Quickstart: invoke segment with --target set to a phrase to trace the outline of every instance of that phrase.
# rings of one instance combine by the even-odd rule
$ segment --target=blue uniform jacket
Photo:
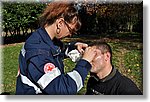
[[[17,78],[16,90],[16,94],[20,95],[31,94],[31,95],[38,94],[53,94],[51,95],[58,94],[60,95],[65,94],[75,94],[83,87],[84,83],[84,81],[91,67],[90,63],[83,59],[80,59],[77,63],[74,69],[66,74],[64,72],[64,67],[63,62],[64,54],[62,50],[57,42],[51,40],[48,34],[44,28],[40,28],[36,31],[28,38],[20,52],[19,59],[19,71],[18,69],[19,74]],[[68,46],[68,48],[70,47],[72,46]]]

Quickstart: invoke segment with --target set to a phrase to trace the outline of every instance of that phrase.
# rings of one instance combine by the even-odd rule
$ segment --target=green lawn
[[[5,46],[3,49],[3,68],[4,66],[3,71],[3,80],[4,92],[10,92],[8,93],[13,94],[15,93],[16,81],[16,77],[18,69],[18,57],[20,50],[22,46],[22,44],[12,44],[14,45]]]
[[[143,57],[142,50],[143,52],[142,42],[134,42],[126,40],[124,42],[122,39],[122,41],[114,39],[105,39],[106,43],[107,41],[111,46],[113,50],[113,61],[114,65],[118,68],[119,71],[125,75],[133,80],[137,85],[140,89],[142,92],[143,90],[143,82],[142,84],[143,76]],[[20,50],[22,46],[22,43],[17,43],[19,44],[5,45],[3,48],[3,85],[0,86],[3,86],[3,92],[7,92],[11,94],[14,94],[15,92],[16,78],[18,67],[18,57]],[[71,62],[71,60],[67,59],[64,60],[65,67],[65,71],[67,72],[72,70],[75,64],[76,63]],[[85,86],[82,88],[78,94],[84,94],[86,89],[86,84],[89,77],[89,74],[85,82]],[[86,42],[86,40],[83,41]],[[140,37],[139,39],[141,39]],[[65,39],[64,40],[65,42]]]

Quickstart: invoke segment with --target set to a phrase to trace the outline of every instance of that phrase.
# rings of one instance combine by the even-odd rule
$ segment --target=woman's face
[[[68,24],[68,23],[64,21],[64,22],[66,29],[66,35],[64,36],[69,36],[73,35],[74,31],[75,33],[74,27],[75,29],[75,23],[74,25],[72,24]]]
[[[62,27],[60,29],[60,34],[58,34],[57,38],[59,39],[69,36],[73,35],[76,31],[74,30],[75,26],[75,24],[70,24],[64,21],[63,22]]]

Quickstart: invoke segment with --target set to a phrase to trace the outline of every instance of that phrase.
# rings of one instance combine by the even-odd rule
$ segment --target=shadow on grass
[[[129,33],[131,32],[123,32],[121,33],[113,34],[109,34],[105,36],[112,39],[119,39],[121,41],[134,42],[141,42],[139,43],[143,42],[143,34],[134,32]]]
[[[121,33],[111,34],[87,34],[89,35],[84,34],[74,35],[73,37],[67,38],[66,39],[68,40],[64,40],[64,42],[68,43],[66,42],[76,41],[89,43],[95,40],[99,40],[104,41],[108,43],[111,42],[119,44],[121,44],[120,48],[121,47],[125,48],[129,50],[133,49],[131,50],[137,49],[142,50],[143,46],[142,48],[143,39],[143,35],[139,33],[131,32],[133,33],[127,32],[119,32]],[[3,44],[6,45],[4,44],[9,44],[16,43],[25,42],[25,40],[32,34],[27,34],[29,35],[16,35],[2,38],[3,40]]]
[[[108,33],[98,34],[91,34],[85,35],[87,34],[81,34],[77,36],[74,37],[77,37],[85,39],[101,39],[105,38],[113,40],[117,39],[121,42],[122,41],[132,42],[136,42],[139,43],[137,42],[142,43],[143,41],[143,34],[134,32],[118,32],[120,33],[110,34],[112,33],[106,34]]]
[[[27,34],[29,35],[15,35],[6,37],[2,37],[2,38],[3,44],[2,42],[3,45],[7,44],[11,44],[16,43],[25,42],[26,40],[31,34]]]
[[[11,95],[11,92],[2,92],[0,95]]]
[[[77,37],[77,35],[71,38],[67,38],[67,40],[63,40],[66,42],[77,41],[88,43],[92,43],[91,42],[99,40],[99,41],[103,41],[109,43],[113,43],[117,47],[119,46],[120,48],[124,48],[128,50],[142,50],[143,48],[143,35],[139,33],[137,33],[131,32],[133,33],[127,32],[123,32],[125,33],[108,34],[101,34],[97,35],[99,34],[95,35],[97,34],[93,35],[95,34],[87,35],[78,35]]]

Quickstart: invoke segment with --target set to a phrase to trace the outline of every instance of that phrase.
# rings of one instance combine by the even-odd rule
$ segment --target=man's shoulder
[[[117,83],[118,87],[118,89],[119,89],[121,93],[122,91],[122,94],[142,94],[135,83],[134,82],[134,81],[129,78],[128,77],[124,75],[119,72],[118,73],[117,81],[118,85]]]
[[[117,70],[116,75],[116,77],[115,77],[117,81],[121,84],[125,85],[128,84],[126,85],[133,84],[135,83],[129,78],[121,73]]]
[[[131,79],[121,73],[117,70],[116,77],[119,82],[125,84],[134,83]]]

